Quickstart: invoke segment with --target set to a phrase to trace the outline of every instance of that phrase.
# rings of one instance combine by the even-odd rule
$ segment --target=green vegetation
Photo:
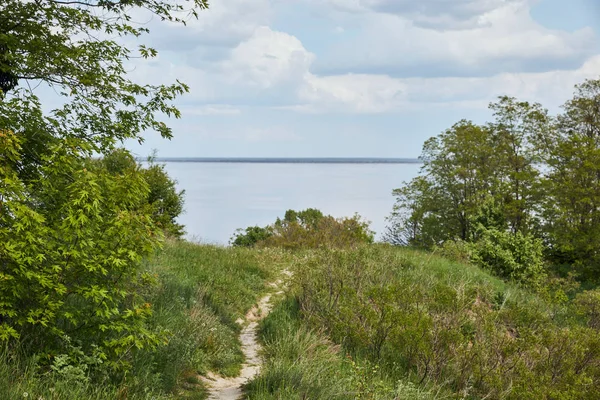
[[[369,228],[369,223],[362,220],[358,214],[352,217],[336,218],[329,215],[324,215],[321,211],[310,208],[302,211],[287,210],[283,219],[277,218],[275,223],[266,227],[249,227],[244,230],[238,229],[231,240],[232,245],[249,247],[256,246],[279,247],[287,249],[325,247],[337,247],[350,246],[367,243],[372,243],[374,239],[374,234]]]
[[[393,399],[397,398],[538,399],[542,398],[585,399],[600,397],[596,383],[600,378],[600,337],[598,330],[598,293],[586,293],[573,303],[554,304],[528,291],[489,275],[475,266],[453,262],[424,252],[383,245],[372,245],[353,249],[326,249],[299,253],[294,263],[294,284],[286,299],[262,324],[262,337],[265,343],[266,365],[260,376],[248,386],[250,399],[337,398]]]
[[[99,352],[89,355],[82,352],[78,341],[71,340],[69,353],[57,354],[45,361],[41,353],[34,357],[13,347],[4,349],[0,356],[0,399],[22,399],[25,392],[35,400],[41,396],[46,399],[101,399],[124,398],[136,399],[157,398],[203,398],[204,391],[197,376],[211,370],[229,376],[237,374],[243,359],[237,338],[240,328],[235,320],[242,317],[266,289],[266,284],[283,265],[287,256],[277,249],[251,250],[197,245],[180,241],[168,241],[163,249],[145,263],[145,268],[157,283],[156,287],[144,289],[138,294],[152,312],[147,316],[145,326],[149,333],[162,339],[157,346],[131,350],[122,354],[121,364],[127,364],[127,375],[116,374]]]
[[[189,90],[185,84],[153,85],[135,83],[126,76],[126,62],[156,57],[156,50],[142,45],[135,51],[122,45],[147,33],[147,26],[133,23],[137,11],[151,12],[161,20],[182,24],[208,6],[205,0],[26,1],[4,0],[0,15],[0,399],[126,399],[205,398],[207,393],[199,374],[237,375],[244,360],[239,341],[239,322],[284,266],[295,272],[288,294],[260,326],[266,359],[261,374],[245,388],[251,399],[599,399],[600,391],[600,240],[600,80],[589,80],[579,85],[559,116],[550,116],[542,106],[505,97],[490,106],[495,119],[482,127],[464,119],[423,145],[423,174],[393,192],[397,199],[386,239],[403,247],[373,243],[373,233],[359,215],[338,219],[314,209],[288,212],[267,227],[250,227],[233,235],[231,248],[198,245],[176,240],[185,228],[176,221],[183,209],[183,195],[159,164],[140,165],[122,146],[126,140],[144,141],[142,135],[153,131],[168,139],[173,132],[160,118],[181,116],[173,101]],[[61,99],[44,105],[32,88],[48,84]]]
[[[600,96],[600,80],[589,80],[575,87],[575,97],[565,103],[561,114],[553,118],[540,104],[532,104],[503,96],[489,107],[494,113],[494,120],[486,125],[480,126],[464,120],[424,144],[422,174],[393,192],[397,199],[390,221],[387,240],[392,243],[432,249],[453,241],[465,243],[472,261],[502,277],[507,277],[534,286],[539,285],[547,273],[568,272],[580,275],[580,279],[595,282],[600,279],[598,228],[599,213],[600,111],[597,106]]]
[[[137,168],[148,186],[145,202],[150,206],[151,217],[155,225],[167,236],[179,238],[183,236],[184,232],[184,226],[176,222],[177,217],[183,212],[185,190],[177,191],[176,186],[176,181],[172,180],[166,172],[164,165],[156,163],[154,156],[148,158],[148,164],[145,168],[142,164],[138,164],[130,152],[122,148],[117,148],[101,158],[87,161],[94,166],[94,164],[107,171],[114,177],[121,177],[128,170]]]
[[[126,151],[119,148],[125,140],[144,141],[142,136],[153,131],[168,139],[172,130],[160,119],[181,116],[173,104],[174,99],[188,90],[186,85],[178,81],[171,85],[151,85],[136,83],[128,78],[125,64],[133,58],[148,59],[157,55],[155,50],[142,45],[136,50],[124,47],[125,37],[138,38],[148,31],[147,27],[133,22],[132,15],[143,9],[164,20],[182,24],[208,5],[203,0],[179,1],[74,1],[43,0],[31,2],[9,0],[3,2],[0,12],[0,339],[2,345],[6,398],[13,398],[22,383],[34,393],[50,386],[27,379],[37,376],[65,377],[64,391],[72,385],[73,396],[89,387],[93,390],[106,382],[118,384],[131,375],[136,357],[145,351],[151,353],[169,340],[169,332],[157,327],[148,293],[155,292],[160,281],[141,264],[160,248],[165,235],[180,235],[183,228],[174,222],[182,208],[182,196],[160,166],[153,164],[146,168],[138,165]],[[39,99],[34,89],[41,85],[49,86],[59,97],[46,104]],[[80,381],[84,387],[75,388],[71,381]]]
[[[380,372],[378,366],[363,359],[355,360],[346,356],[339,346],[333,343],[318,329],[311,329],[301,318],[297,298],[289,297],[278,305],[262,323],[261,335],[265,345],[264,350],[266,361],[261,374],[246,386],[248,398],[252,400],[309,398],[314,399],[358,399],[362,398],[427,400],[435,398],[433,394],[405,380],[396,382]]]

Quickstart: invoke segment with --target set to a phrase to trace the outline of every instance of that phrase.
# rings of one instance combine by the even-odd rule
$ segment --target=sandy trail
[[[226,378],[210,373],[201,379],[206,383],[209,390],[209,399],[218,400],[238,400],[243,396],[242,385],[256,376],[260,371],[262,361],[258,354],[261,348],[257,338],[257,331],[259,321],[267,316],[272,307],[271,301],[273,294],[267,294],[259,300],[257,305],[250,309],[246,315],[244,320],[239,319],[237,322],[241,325],[245,325],[241,332],[239,337],[245,360],[240,373],[237,377]],[[283,280],[279,279],[269,285],[278,290],[275,295],[282,294]],[[286,270],[282,273],[288,277],[292,274]]]

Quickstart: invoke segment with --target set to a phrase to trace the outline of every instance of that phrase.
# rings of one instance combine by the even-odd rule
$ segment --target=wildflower
[[[23,394],[23,398],[27,398],[29,396],[28,392],[24,392]]]

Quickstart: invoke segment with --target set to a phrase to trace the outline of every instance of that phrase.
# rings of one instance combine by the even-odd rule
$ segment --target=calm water
[[[390,191],[416,175],[420,164],[295,164],[165,162],[169,176],[177,179],[179,188],[186,191],[185,212],[179,219],[186,227],[188,238],[211,243],[227,244],[235,229],[255,225],[263,226],[274,222],[277,217],[282,217],[287,209],[301,210],[312,207],[337,217],[350,216],[356,212],[372,222],[371,228],[376,231],[378,237],[385,227],[385,217],[390,213],[394,200]]]

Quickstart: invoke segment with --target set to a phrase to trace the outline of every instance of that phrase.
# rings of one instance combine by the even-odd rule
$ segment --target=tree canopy
[[[576,87],[574,97],[565,103],[562,113],[554,118],[539,103],[531,103],[504,96],[489,105],[495,119],[482,126],[463,120],[441,134],[426,141],[421,158],[424,163],[419,176],[393,192],[397,202],[389,219],[388,242],[431,248],[453,241],[480,244],[471,248],[476,252],[486,252],[487,256],[475,254],[477,260],[504,255],[497,272],[506,275],[507,268],[500,265],[512,265],[514,256],[524,249],[530,249],[530,255],[517,257],[524,260],[533,257],[537,260],[517,263],[532,266],[539,271],[542,244],[547,261],[556,264],[567,264],[595,279],[600,278],[599,205],[600,197],[600,80],[588,80]],[[491,263],[481,261],[490,269]]]
[[[97,354],[115,369],[126,368],[129,356],[134,349],[159,343],[160,334],[149,329],[144,322],[152,309],[139,295],[154,279],[139,268],[141,260],[158,246],[165,227],[182,232],[173,219],[181,210],[181,196],[160,167],[145,169],[136,163],[114,163],[114,152],[127,138],[142,141],[145,133],[154,131],[169,139],[173,133],[162,119],[181,116],[172,101],[189,89],[184,83],[177,81],[167,85],[137,82],[127,74],[128,62],[157,56],[157,50],[141,45],[136,50],[125,45],[127,37],[139,37],[148,32],[148,27],[134,22],[138,13],[150,13],[162,20],[183,24],[207,6],[206,0],[37,0],[33,1],[5,0],[0,8],[0,341],[19,341],[26,348],[52,355],[77,349]],[[55,95],[50,99],[39,95],[39,87],[49,87]],[[91,156],[109,157],[102,162],[92,162]]]

